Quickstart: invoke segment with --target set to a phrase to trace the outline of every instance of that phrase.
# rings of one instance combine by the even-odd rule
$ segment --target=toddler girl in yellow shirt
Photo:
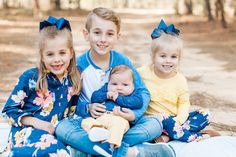
[[[190,142],[198,139],[202,139],[203,135],[199,132],[203,129],[209,124],[208,116],[208,112],[202,111],[196,111],[189,113],[190,104],[189,97],[188,87],[186,78],[177,70],[178,68],[180,58],[183,47],[182,41],[179,37],[179,30],[175,28],[173,24],[167,26],[162,19],[158,27],[154,29],[153,33],[151,34],[152,40],[151,48],[152,66],[145,66],[138,69],[140,75],[147,87],[151,94],[151,98],[146,114],[151,115],[161,115],[162,119],[163,129],[163,135],[155,140],[158,142],[166,142],[170,140],[178,140],[186,142]]]

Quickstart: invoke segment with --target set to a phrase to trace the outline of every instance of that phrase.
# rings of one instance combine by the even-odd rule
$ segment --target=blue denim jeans
[[[93,142],[89,140],[87,132],[82,129],[80,125],[82,120],[82,118],[78,119],[66,119],[60,122],[57,127],[55,132],[58,139],[59,140],[60,140],[66,144],[78,150],[86,153],[95,155],[99,155],[98,153],[93,150],[94,145],[97,145],[107,151],[111,153],[109,147],[110,149],[110,147],[109,143]],[[125,134],[123,138],[121,146],[117,149],[116,149],[112,152],[113,156],[118,157],[122,157],[126,156],[127,151],[129,147],[141,143],[153,140],[155,138],[161,135],[162,131],[162,124],[159,119],[155,116],[142,116],[137,122],[135,125],[131,126],[131,127]]]

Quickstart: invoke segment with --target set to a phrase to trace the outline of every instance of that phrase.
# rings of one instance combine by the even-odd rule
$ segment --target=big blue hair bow
[[[168,26],[166,24],[164,21],[164,20],[161,19],[160,23],[159,24],[153,31],[151,35],[152,39],[154,39],[160,37],[162,32],[164,31],[166,34],[175,35],[177,35],[178,36],[180,32],[179,30],[175,28],[173,24],[172,24]]]
[[[69,21],[63,18],[60,18],[58,19],[52,16],[49,16],[48,19],[41,22],[40,23],[39,30],[43,29],[44,27],[56,25],[54,26],[58,27],[56,28],[60,30],[64,28],[65,27],[71,31],[71,29]]]

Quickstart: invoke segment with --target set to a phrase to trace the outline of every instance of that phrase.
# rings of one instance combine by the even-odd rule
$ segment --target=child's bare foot
[[[210,138],[210,137],[221,136],[221,134],[216,131],[212,130],[203,130],[200,132],[202,135],[202,137],[199,137],[195,140],[198,141],[199,141]]]
[[[170,138],[166,135],[162,135],[158,137],[154,140],[156,143],[160,143],[163,142],[161,143],[166,143],[170,141]]]
[[[199,133],[203,134],[207,134],[211,137],[220,136],[222,135],[218,132],[213,130],[203,130]]]

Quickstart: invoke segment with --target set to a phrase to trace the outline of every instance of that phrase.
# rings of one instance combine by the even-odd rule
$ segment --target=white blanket
[[[236,137],[228,136],[216,136],[218,137],[214,137],[197,142],[186,143],[173,141],[169,143],[174,149],[176,153],[176,157],[236,157]]]
[[[11,126],[6,123],[0,123],[0,153],[2,153],[5,149],[7,145],[9,133],[10,133]]]
[[[214,137],[197,142],[186,143],[182,142],[173,141],[168,143],[172,146],[176,153],[176,157],[236,157],[236,137],[228,136],[217,136],[219,137]],[[8,124],[4,123],[0,123],[0,153],[3,152],[6,146],[8,137],[10,131],[10,127]]]

